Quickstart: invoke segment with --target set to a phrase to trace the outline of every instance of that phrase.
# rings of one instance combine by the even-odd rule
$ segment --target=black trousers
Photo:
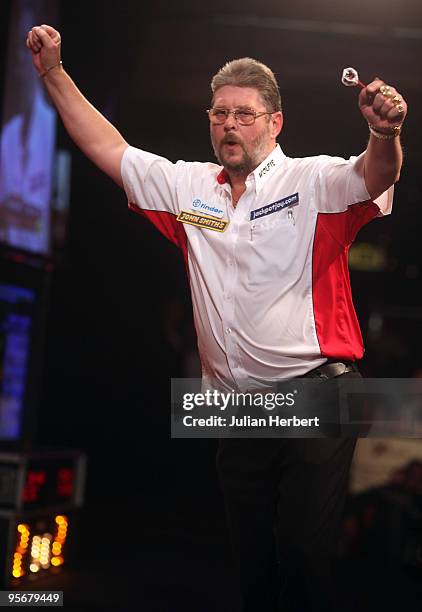
[[[332,576],[332,570],[348,486],[349,473],[356,442],[356,438],[320,438],[246,439],[227,438],[220,439],[217,455],[217,469],[224,498],[230,537],[240,582],[243,603],[242,612],[337,612],[342,609]]]

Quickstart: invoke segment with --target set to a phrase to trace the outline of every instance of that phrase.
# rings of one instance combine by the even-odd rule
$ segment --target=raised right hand
[[[59,64],[61,57],[61,38],[60,33],[51,26],[43,24],[43,25],[33,27],[28,33],[26,41],[26,45],[32,53],[32,59],[34,65],[39,75],[48,69]]]

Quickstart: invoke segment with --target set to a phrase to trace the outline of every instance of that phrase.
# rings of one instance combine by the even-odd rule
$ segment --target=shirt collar
[[[259,190],[282,163],[286,157],[278,143],[275,148],[249,176],[251,178],[253,177],[255,181],[256,189]],[[219,185],[230,184],[229,176],[225,169],[223,168],[216,177]]]
[[[278,143],[273,150],[252,173],[254,175],[256,186],[257,192],[265,183],[276,171],[281,165],[285,158],[285,156],[280,147]]]

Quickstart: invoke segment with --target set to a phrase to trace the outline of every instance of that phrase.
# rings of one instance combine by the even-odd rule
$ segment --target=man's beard
[[[211,139],[215,155],[219,163],[227,170],[235,174],[244,175],[250,174],[268,155],[268,132],[266,129],[253,140],[250,146],[250,152],[247,151],[245,145],[236,135],[226,134],[220,143],[218,151],[211,134]],[[224,145],[228,143],[235,143],[242,148],[243,154],[240,161],[232,163],[229,157],[224,154]]]

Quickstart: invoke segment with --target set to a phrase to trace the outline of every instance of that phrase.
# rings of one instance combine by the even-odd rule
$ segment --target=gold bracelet
[[[373,126],[370,124],[368,124],[369,130],[372,135],[379,139],[384,140],[388,140],[393,139],[399,136],[401,132],[402,126],[403,125],[392,126],[392,131],[391,133],[387,133],[381,132]]]
[[[39,77],[42,78],[50,71],[54,68],[62,65],[62,61],[59,62],[59,63],[48,68],[43,72],[39,74]]]

